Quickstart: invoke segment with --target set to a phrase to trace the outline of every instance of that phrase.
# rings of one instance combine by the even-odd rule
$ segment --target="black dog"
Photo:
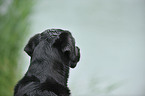
[[[70,32],[65,30],[57,29],[48,29],[40,34],[36,34],[35,36],[30,39],[24,50],[30,57],[31,55],[31,59],[29,68],[25,75],[18,83],[15,88],[14,96],[70,96],[70,91],[67,86],[67,83],[69,71],[69,67],[74,68],[79,60],[80,58],[80,51],[78,47],[76,46],[75,45],[75,41]]]

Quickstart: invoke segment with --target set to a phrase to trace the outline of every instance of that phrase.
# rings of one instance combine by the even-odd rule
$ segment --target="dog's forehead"
[[[60,35],[63,31],[64,30],[54,29],[51,29],[47,30],[47,31],[50,36],[55,36]]]
[[[64,32],[65,32],[65,30],[59,29],[47,29],[49,30],[45,30],[45,31],[41,33],[41,36],[45,36],[50,37],[57,36]]]

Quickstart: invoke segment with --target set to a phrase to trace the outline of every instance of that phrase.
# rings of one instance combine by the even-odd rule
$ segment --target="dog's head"
[[[49,29],[45,31],[40,34],[37,34],[30,39],[28,43],[25,47],[24,50],[29,56],[33,57],[33,54],[36,49],[36,48],[40,43],[40,42],[44,41],[48,43],[43,44],[45,45],[41,46],[42,47],[46,46],[46,44],[49,46],[50,46],[58,50],[59,52],[60,50],[61,55],[62,53],[64,57],[65,56],[69,62],[69,66],[72,68],[74,68],[79,60],[80,58],[80,49],[76,46],[75,45],[75,41],[70,32],[65,30],[57,29]]]

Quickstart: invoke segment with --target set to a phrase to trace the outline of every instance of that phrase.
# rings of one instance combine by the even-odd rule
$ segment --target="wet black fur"
[[[75,45],[75,41],[70,32],[65,30],[57,29],[49,29],[39,34],[37,34],[30,39],[28,43],[24,49],[25,52],[31,57],[30,64],[29,68],[25,75],[18,83],[15,87],[14,94],[14,96],[70,96],[70,91],[67,85],[68,76],[69,72],[69,67],[74,68],[79,60],[80,56],[80,52],[78,47],[76,46]]]

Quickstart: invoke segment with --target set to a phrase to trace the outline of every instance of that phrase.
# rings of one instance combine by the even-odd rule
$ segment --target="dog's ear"
[[[80,50],[76,45],[74,52],[72,53],[70,53],[76,57],[73,57],[70,62],[70,66],[71,68],[75,68],[77,63],[80,59]]]
[[[69,66],[72,68],[74,68],[79,60],[80,58],[80,49],[79,48],[75,46],[75,41],[70,32],[64,32],[59,35],[59,38],[60,39],[56,40],[55,45],[58,46],[58,45],[61,47],[58,47],[62,49],[61,50],[65,55],[66,56],[68,57],[69,61]]]
[[[38,44],[40,40],[41,37],[40,34],[37,34],[31,38],[26,46],[25,45],[24,51],[30,56],[32,56],[33,52],[35,48]]]

